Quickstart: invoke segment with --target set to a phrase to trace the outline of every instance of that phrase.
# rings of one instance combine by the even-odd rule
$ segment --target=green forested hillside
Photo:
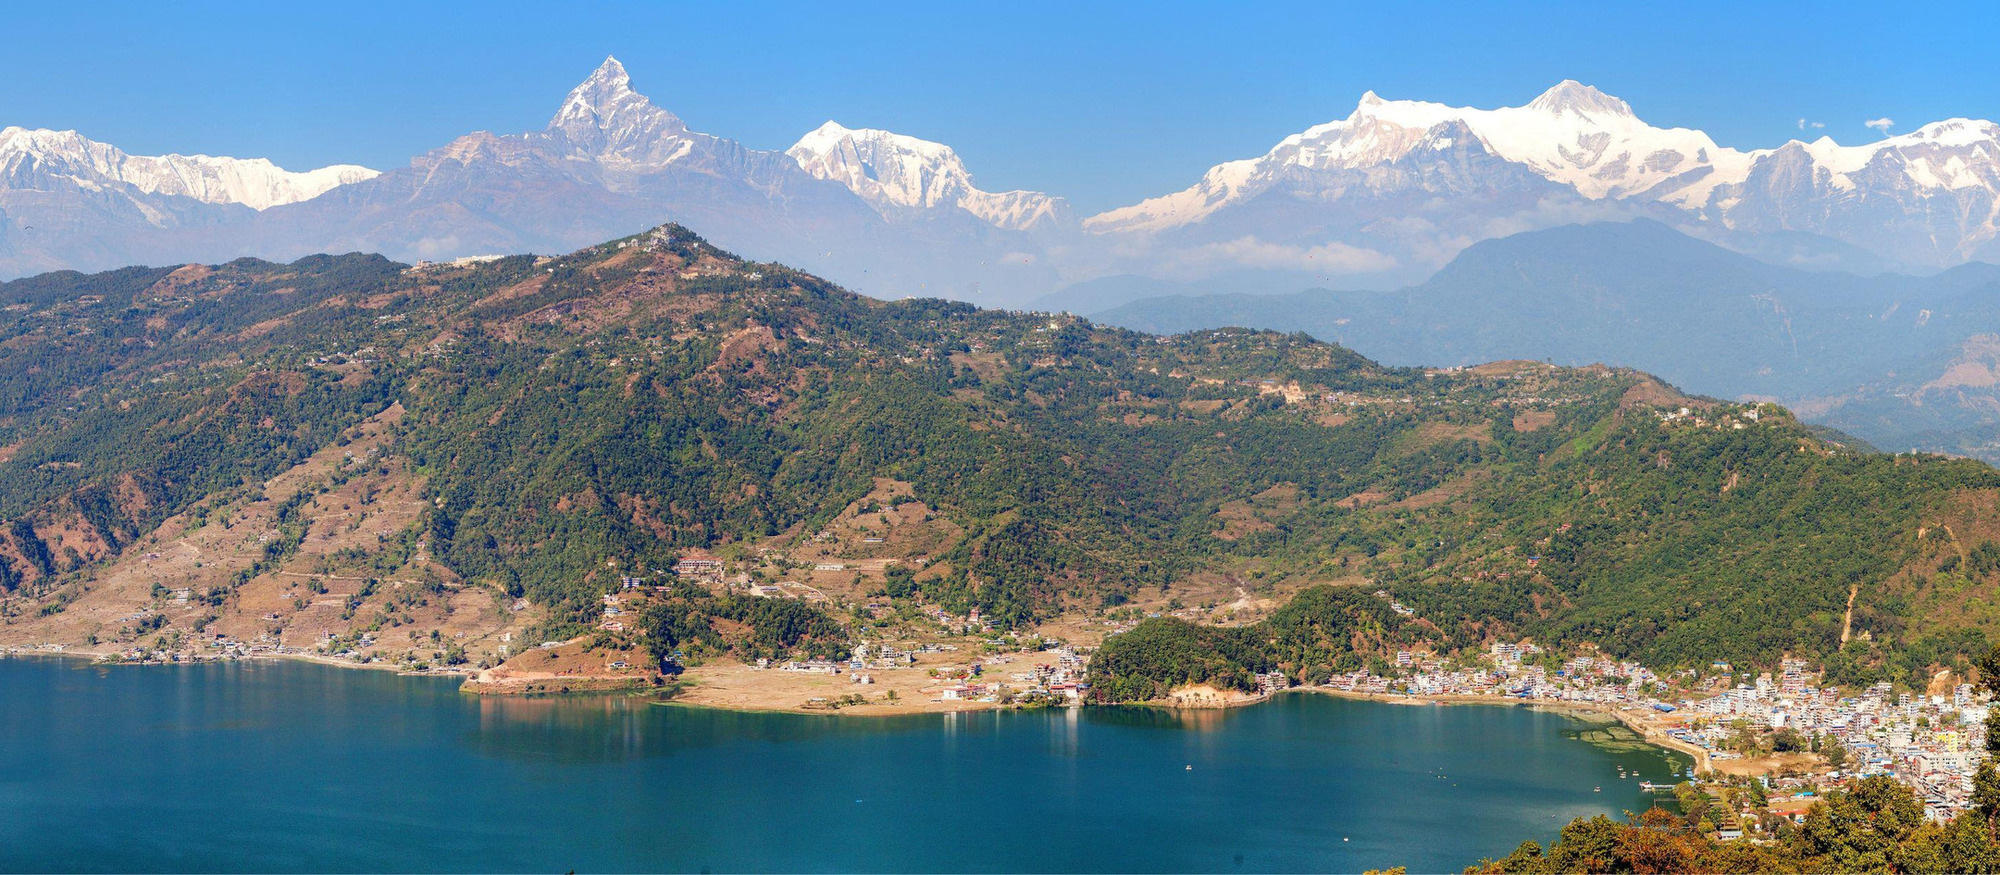
[[[224,514],[273,474],[348,439],[363,422],[394,422],[376,477],[399,477],[424,499],[407,537],[329,557],[326,574],[382,575],[424,556],[441,566],[436,586],[486,588],[545,607],[549,637],[587,629],[624,574],[656,575],[690,550],[785,558],[889,482],[938,520],[936,542],[907,557],[884,597],[970,611],[1012,628],[1178,593],[1197,579],[1228,578],[1295,601],[1252,632],[1140,627],[1119,645],[1222,655],[1213,671],[1334,670],[1403,640],[1467,647],[1500,635],[1583,642],[1662,665],[1773,660],[1786,651],[1834,659],[1851,676],[1907,675],[1981,649],[1999,617],[1961,605],[2000,578],[1995,472],[1980,463],[1859,453],[1820,439],[1779,408],[1691,400],[1639,372],[1518,362],[1454,370],[1387,368],[1303,336],[1230,329],[1162,338],[1046,315],[988,311],[932,300],[867,300],[782,266],[744,262],[673,226],[562,257],[409,268],[364,256],[46,277],[0,285],[1,326],[0,576],[10,617],[54,612],[96,584],[95,570],[176,514]],[[1111,682],[1140,696],[1186,674],[1136,657]],[[1417,611],[1413,619],[1385,612],[1378,586]]]

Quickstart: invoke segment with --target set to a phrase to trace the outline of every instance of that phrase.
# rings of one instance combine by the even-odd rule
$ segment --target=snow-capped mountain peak
[[[1216,210],[1263,192],[1271,182],[1298,172],[1340,173],[1387,165],[1419,151],[1445,152],[1462,136],[1472,136],[1484,151],[1572,188],[1587,198],[1619,198],[1668,186],[1661,197],[1704,198],[1716,180],[1690,180],[1684,175],[1711,164],[1741,173],[1741,155],[1718,146],[1700,131],[1655,128],[1639,120],[1624,101],[1572,80],[1563,81],[1524,106],[1485,110],[1417,100],[1386,100],[1369,90],[1348,116],[1287,137],[1262,158],[1218,164],[1192,189],[1092,217],[1085,224],[1094,230],[1160,230],[1199,221]]]
[[[337,186],[373,178],[379,171],[355,165],[335,165],[302,172],[287,171],[266,159],[243,159],[202,155],[133,156],[111,145],[88,139],[76,132],[8,127],[0,130],[0,188],[43,189],[57,185],[74,185],[93,191],[128,185],[143,193],[186,197],[210,204],[238,204],[258,210],[311,199]]]
[[[683,121],[671,112],[653,104],[648,98],[632,89],[630,75],[615,57],[609,57],[583,81],[571,90],[548,125],[544,135],[561,141],[572,157],[603,161],[615,165],[661,166],[687,154],[689,147],[685,140],[691,135]]]
[[[1546,91],[1528,104],[1527,108],[1554,114],[1570,113],[1589,116],[1615,116],[1634,117],[1633,109],[1623,100],[1609,95],[1595,88],[1573,80],[1564,80]]]
[[[975,190],[960,158],[946,145],[881,130],[848,128],[831,120],[803,137],[786,152],[816,177],[840,182],[871,201],[905,207],[928,208],[943,204],[955,204],[966,191]]]
[[[1064,201],[1035,191],[987,192],[977,189],[959,156],[947,145],[878,129],[851,129],[830,120],[802,138],[786,152],[806,172],[818,178],[840,183],[885,214],[957,206],[996,226],[1020,231],[1048,221],[1066,221],[1070,213]]]

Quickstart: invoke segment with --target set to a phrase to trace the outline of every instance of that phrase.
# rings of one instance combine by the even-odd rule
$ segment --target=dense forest
[[[640,621],[646,632],[645,647],[669,670],[717,656],[732,656],[747,661],[799,654],[822,659],[843,658],[848,650],[849,630],[825,612],[796,600],[760,598],[743,595],[719,595],[696,584],[680,583],[671,587],[669,595],[652,603]]]
[[[1108,640],[1095,656],[1092,664],[1093,698],[1103,702],[1143,701],[1161,698],[1174,688],[1199,683],[1249,692],[1258,690],[1253,674],[1283,671],[1289,679],[1317,678],[1364,668],[1384,668],[1383,655],[1402,646],[1436,642],[1437,634],[1423,623],[1405,623],[1387,602],[1355,588],[1318,585],[1302,591],[1270,617],[1256,624],[1228,627],[1201,626],[1170,618],[1155,618]]]
[[[1514,362],[1464,369],[1389,368],[1303,336],[1231,329],[1160,338],[1060,316],[994,311],[932,300],[875,301],[779,265],[744,261],[673,225],[564,256],[408,267],[361,255],[36,277],[0,288],[0,583],[11,612],[56,612],[94,584],[93,570],[171,517],[225,512],[271,477],[394,412],[383,476],[405,476],[425,504],[410,533],[329,563],[327,573],[384,576],[414,556],[435,559],[443,585],[484,588],[543,607],[548,639],[587,630],[624,573],[658,576],[689,551],[789,550],[887,481],[901,484],[954,528],[896,584],[893,599],[981,613],[1002,629],[1108,609],[1218,574],[1293,601],[1250,633],[1155,621],[1108,648],[1103,688],[1118,698],[1142,697],[1198,676],[1235,681],[1265,667],[1305,676],[1360,664],[1389,644],[1421,642],[1442,651],[1520,635],[1559,645],[1582,642],[1661,666],[1770,662],[1787,652],[1826,660],[1842,680],[1908,679],[1984,650],[2000,616],[1982,594],[2000,577],[1999,474],[1977,462],[1868,453],[1814,432],[1777,407],[1688,398],[1642,373]],[[683,616],[652,618],[687,649],[769,652],[764,632],[738,639],[705,634]],[[838,637],[809,621],[810,632],[767,639],[803,652]],[[688,599],[728,628],[743,604]],[[1416,610],[1414,619],[1387,614],[1376,587]]]

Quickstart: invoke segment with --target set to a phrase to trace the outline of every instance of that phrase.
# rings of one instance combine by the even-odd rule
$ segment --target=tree
[[[2000,770],[1997,770],[1991,758],[1980,764],[1974,775],[1974,788],[1971,800],[1974,812],[1987,824],[1989,830],[1993,828],[1996,818],[2000,818]]]
[[[1797,730],[1787,727],[1778,730],[1773,736],[1771,743],[1774,752],[1785,753],[1802,751],[1807,749],[1807,741]]]
[[[1618,859],[1625,827],[1603,815],[1599,815],[1587,820],[1579,819],[1562,828],[1558,842],[1551,850],[1548,858],[1558,872],[1599,872],[1612,871]]]
[[[1911,834],[1894,854],[1897,870],[1912,873],[1980,873],[1993,872],[2000,859],[1996,854],[1991,837],[1981,822],[1969,817],[1959,817],[1945,824],[1927,823]]]
[[[1896,865],[1899,845],[1924,823],[1923,806],[1907,787],[1886,776],[1870,776],[1855,783],[1848,791],[1831,795],[1811,808],[1795,840],[1803,856],[1823,859],[1829,867],[1842,872],[1887,871]]]

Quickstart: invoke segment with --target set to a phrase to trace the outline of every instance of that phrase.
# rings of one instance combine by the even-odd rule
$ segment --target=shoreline
[[[71,649],[56,651],[25,648],[0,648],[0,658],[26,657],[82,660],[94,665],[136,667],[211,664],[257,661],[297,661],[345,669],[392,672],[400,676],[415,677],[450,677],[469,678],[474,672],[461,669],[430,669],[422,671],[412,671],[393,664],[364,663],[333,657],[299,653],[277,653],[261,652],[236,656],[191,655],[186,661],[164,661],[152,660],[128,661],[118,657],[118,652]]]
[[[1480,705],[1506,707],[1525,707],[1550,711],[1573,717],[1591,717],[1608,718],[1639,735],[1642,743],[1685,755],[1694,760],[1694,772],[1698,775],[1711,769],[1710,751],[1666,735],[1650,724],[1643,714],[1632,714],[1623,709],[1599,703],[1470,695],[1419,696],[1354,692],[1314,687],[1301,686],[1287,689],[1280,693],[1311,693],[1350,699],[1408,705]]]
[[[1172,697],[1128,704],[1172,710],[1222,710],[1256,705],[1287,694],[1311,694],[1397,705],[1525,707],[1551,711],[1573,717],[1590,717],[1612,720],[1637,734],[1641,743],[1687,756],[1694,761],[1694,773],[1699,774],[1712,769],[1710,751],[1669,736],[1652,725],[1648,715],[1599,703],[1462,694],[1420,695],[1357,692],[1316,686],[1301,685],[1261,695],[1199,696],[1192,701]]]
[[[1357,692],[1302,685],[1268,694],[1224,699],[1212,704],[1196,705],[1170,699],[1110,705],[1101,707],[1147,707],[1194,711],[1254,706],[1288,694],[1312,694],[1398,705],[1529,707],[1577,717],[1607,718],[1638,734],[1642,743],[1691,757],[1697,774],[1711,770],[1712,764],[1708,750],[1664,735],[1643,716],[1598,703],[1467,695],[1428,696]],[[188,662],[126,662],[109,658],[118,654],[76,650],[50,651],[9,647],[0,656],[75,659],[103,665],[172,665],[261,660],[292,660],[336,668],[393,672],[406,677],[460,677],[462,693],[478,696],[516,696],[540,698],[655,690],[674,685],[635,683],[640,678],[575,676],[563,679],[574,687],[560,691],[548,689],[540,683],[524,683],[517,689],[479,680],[478,670],[440,669],[412,672],[394,665],[362,663],[331,657],[297,653],[259,653],[236,657],[191,657]],[[750,713],[780,713],[861,717],[887,717],[977,711],[1028,710],[982,702],[955,703],[956,707],[938,708],[929,702],[876,702],[833,708],[766,705],[742,702],[703,702],[698,679],[659,704]]]

